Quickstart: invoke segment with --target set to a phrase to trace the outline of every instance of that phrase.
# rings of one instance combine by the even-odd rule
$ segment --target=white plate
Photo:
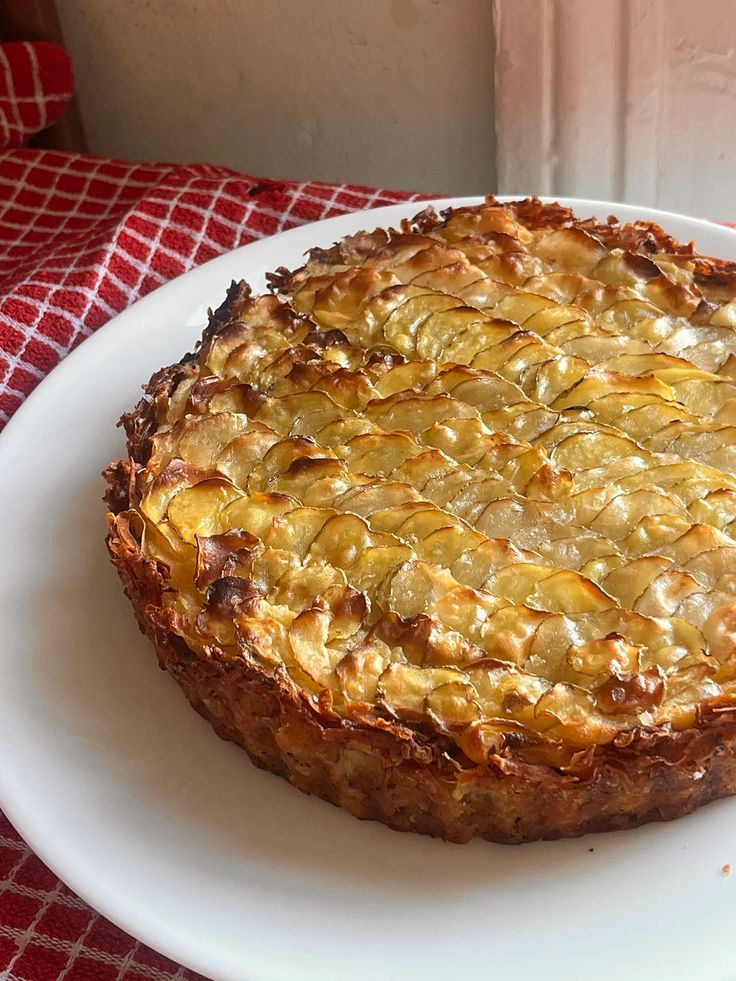
[[[264,270],[299,263],[303,251],[364,227],[393,224],[423,207],[413,202],[299,228],[214,260],[153,293],[100,330],[61,364],[26,402],[0,438],[0,802],[22,836],[66,883],[110,919],[160,951],[213,978],[258,981],[482,977],[626,979],[657,978],[724,981],[735,976],[732,934],[736,903],[736,877],[724,878],[722,865],[736,862],[736,800],[716,803],[681,821],[575,840],[510,847],[481,842],[456,846],[362,822],[319,800],[307,798],[275,776],[255,770],[242,751],[221,741],[190,708],[173,681],[157,669],[149,643],[140,634],[105,553],[101,469],[123,449],[115,421],[137,399],[141,382],[192,347],[209,305],[218,305],[231,278],[244,277],[260,287]],[[736,233],[704,222],[615,204],[573,202],[579,215],[653,217],[682,239],[696,238],[704,252],[736,259]]]

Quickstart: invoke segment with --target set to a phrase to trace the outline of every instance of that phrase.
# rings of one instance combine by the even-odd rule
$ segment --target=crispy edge
[[[703,255],[696,252],[694,242],[683,243],[668,233],[656,222],[641,220],[622,224],[616,216],[609,215],[604,223],[593,217],[582,220],[577,218],[572,210],[556,202],[545,203],[535,196],[508,202],[498,201],[493,194],[485,197],[485,204],[506,208],[530,230],[552,229],[566,227],[579,229],[596,237],[609,249],[617,248],[646,256],[661,253],[683,256],[692,262],[695,282],[700,285],[712,284],[736,287],[736,262]],[[385,244],[400,231],[378,229],[372,232],[364,231],[344,237],[328,249],[316,248],[308,251],[308,261],[346,262],[369,253],[375,246]],[[456,214],[471,213],[478,209],[478,205],[444,209],[439,215],[430,205],[402,223],[401,231],[425,234],[442,227]],[[267,276],[270,290],[290,292],[306,268],[306,264],[292,270],[282,267]]]
[[[170,617],[160,604],[166,576],[135,545],[123,516],[111,516],[108,546],[142,629],[154,643],[160,664],[175,679],[194,708],[210,723],[220,737],[244,747],[254,764],[289,780],[298,789],[342,807],[358,818],[377,820],[399,831],[415,831],[462,844],[477,836],[503,843],[578,836],[589,832],[628,828],[656,820],[672,820],[710,801],[736,792],[736,720],[714,709],[689,731],[632,732],[629,745],[600,747],[584,775],[564,774],[546,766],[497,757],[485,765],[465,765],[444,753],[436,740],[384,719],[373,725],[351,723],[326,710],[293,684],[282,667],[270,675],[257,664],[257,651],[230,657],[214,646],[197,656],[173,630]]]
[[[513,755],[490,757],[485,766],[449,756],[440,736],[430,736],[389,720],[357,723],[343,719],[293,684],[283,666],[270,673],[259,664],[259,651],[246,649],[234,657],[213,646],[197,655],[176,631],[176,622],[164,605],[168,570],[144,555],[131,526],[132,512],[109,513],[107,545],[143,632],[152,640],[161,667],[175,679],[194,708],[209,721],[219,736],[243,747],[257,766],[283,777],[303,792],[323,798],[362,819],[377,820],[396,830],[418,832],[460,843],[478,836],[504,844],[576,836],[590,832],[630,828],[650,821],[676,819],[710,801],[736,793],[736,723],[733,704],[715,702],[703,710],[697,726],[679,733],[663,729],[628,733],[617,745],[597,747],[581,773],[564,773],[544,765],[524,763]],[[129,482],[122,467],[108,470],[115,499],[126,504]]]

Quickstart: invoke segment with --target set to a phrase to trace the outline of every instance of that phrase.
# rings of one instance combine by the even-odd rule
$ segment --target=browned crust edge
[[[168,570],[145,556],[131,526],[130,509],[137,503],[136,476],[150,455],[150,437],[158,425],[159,411],[176,386],[192,369],[192,354],[153,375],[135,409],[121,418],[128,438],[129,458],[112,464],[105,472],[109,508],[107,545],[142,630],[154,644],[161,667],[173,676],[194,708],[211,723],[218,735],[243,747],[256,765],[288,779],[298,789],[340,806],[359,818],[378,820],[396,830],[414,831],[462,843],[478,836],[506,844],[634,827],[654,820],[670,820],[691,812],[707,802],[736,793],[736,719],[733,704],[713,699],[700,713],[697,725],[679,733],[665,727],[656,730],[635,730],[612,745],[597,747],[575,774],[514,759],[514,754],[490,757],[484,766],[447,755],[440,736],[432,737],[390,720],[355,723],[339,717],[294,685],[285,670],[279,668],[272,675],[260,665],[257,651],[245,649],[235,658],[212,646],[203,656],[193,653],[176,631],[176,623],[164,604]],[[658,247],[693,255],[691,246],[683,246],[647,222],[622,227],[610,219],[607,228],[620,244],[628,234],[631,247],[642,248],[637,226],[646,224]],[[250,292],[245,283],[233,283],[222,306],[211,317],[205,338],[222,329],[235,317]],[[533,199],[509,205],[532,221],[566,223],[571,212]]]
[[[511,201],[498,201],[493,194],[485,197],[486,204],[503,207],[513,212],[516,218],[530,230],[574,227],[590,234],[610,249],[616,248],[646,256],[658,253],[683,257],[691,262],[695,282],[701,285],[710,284],[736,287],[736,262],[703,255],[697,252],[693,241],[684,244],[668,233],[656,222],[641,220],[622,224],[616,216],[608,215],[605,222],[593,217],[583,220],[578,219],[572,210],[558,203],[544,203],[537,196]],[[402,231],[426,234],[444,225],[452,216],[472,212],[477,206],[450,208],[438,213],[430,205],[402,224]],[[316,259],[322,258],[338,262],[354,254],[355,245],[365,239],[368,248],[376,244],[370,233],[359,232],[352,236],[347,236],[328,250],[318,248],[310,250],[309,257]],[[288,285],[291,278],[301,272],[303,267],[292,270],[282,267],[267,277],[271,288],[277,290]],[[388,229],[387,238],[395,231]]]
[[[360,818],[377,820],[399,831],[414,831],[462,843],[476,836],[503,843],[576,836],[590,832],[630,828],[650,821],[675,819],[712,800],[736,792],[736,721],[714,709],[697,727],[681,732],[635,733],[629,746],[600,748],[585,776],[566,775],[549,767],[496,758],[484,766],[465,767],[448,757],[434,741],[399,724],[387,722],[372,726],[349,723],[322,709],[292,684],[284,670],[270,676],[258,666],[256,651],[232,659],[216,648],[208,649],[204,658],[193,653],[173,631],[171,619],[162,606],[165,576],[140,550],[124,513],[109,516],[108,546],[141,627],[155,645],[160,665],[176,680],[190,702],[222,738],[244,747],[256,765],[288,779],[296,788],[334,803]]]

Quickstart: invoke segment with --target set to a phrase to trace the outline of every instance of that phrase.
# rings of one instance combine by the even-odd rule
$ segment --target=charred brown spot
[[[180,363],[164,368],[154,374],[144,389],[144,396],[132,411],[121,416],[118,424],[123,426],[127,437],[130,457],[138,463],[145,464],[150,457],[152,436],[165,416],[172,395],[180,383],[196,375],[196,367],[191,363],[195,356],[187,353]]]
[[[332,613],[335,620],[339,623],[343,621],[354,621],[361,622],[367,611],[368,605],[367,599],[364,593],[358,591],[348,585],[344,590],[340,598],[332,604]]]
[[[394,611],[389,611],[381,617],[371,629],[369,633],[369,637],[374,637],[390,646],[395,646],[399,638],[406,630],[407,621]]]
[[[198,633],[206,638],[217,638],[218,642],[234,644],[237,638],[236,626],[238,618],[251,616],[255,611],[262,597],[256,583],[250,580],[235,576],[226,576],[214,582],[209,588],[204,608],[195,620],[195,627]]]
[[[229,392],[234,403],[235,410],[250,415],[255,415],[266,400],[266,396],[256,390],[251,385],[239,383],[237,378],[222,379],[217,376],[207,376],[196,383],[189,397],[185,411],[200,414],[206,413],[214,396],[222,393]]]
[[[644,279],[649,280],[657,279],[661,276],[661,272],[658,266],[648,257],[639,253],[628,251],[623,254],[627,264],[636,274]]]
[[[339,329],[331,329],[324,331],[315,329],[308,332],[303,340],[303,344],[320,352],[322,352],[330,347],[343,346],[349,346],[349,341],[345,334]]]
[[[366,362],[366,366],[371,368],[382,367],[387,370],[393,367],[407,363],[407,358],[403,355],[396,352],[378,350],[372,352]]]
[[[511,714],[514,714],[532,704],[532,700],[527,696],[517,690],[513,690],[506,693],[503,697],[501,705],[503,710]]]
[[[391,232],[383,229],[377,229],[371,232],[362,231],[341,240],[334,248],[341,259],[345,261],[364,258],[371,253],[376,251],[391,241]],[[335,253],[331,251],[325,254],[331,258]]]
[[[266,273],[266,280],[269,289],[276,292],[280,291],[286,287],[293,274],[291,270],[284,266],[279,266],[275,271]]]
[[[195,583],[198,589],[203,590],[210,586],[218,580],[231,575],[244,560],[261,544],[258,538],[246,531],[233,531],[225,534],[206,537],[197,537],[197,554]]]
[[[237,389],[241,400],[242,410],[250,416],[255,416],[267,400],[267,396],[250,385],[246,384],[240,384]]]
[[[403,631],[396,639],[396,644],[401,647],[410,662],[421,665],[426,661],[430,648],[435,626],[431,618],[422,613],[405,621]]]
[[[402,222],[402,229],[406,231],[415,231],[421,234],[426,234],[442,225],[443,220],[431,206],[430,206],[417,213],[412,219]],[[442,215],[447,215],[446,210]]]
[[[261,593],[255,582],[238,577],[226,576],[213,583],[210,587],[207,594],[207,605],[212,611],[227,615],[235,611],[240,611],[244,605],[252,605],[261,599]]]
[[[169,645],[179,658],[183,660],[190,660],[196,658],[196,654],[191,649],[183,638],[177,634],[169,631],[167,638]]]
[[[236,320],[251,297],[252,291],[248,283],[242,281],[232,281],[227,291],[226,297],[222,304],[210,315],[208,328],[205,334],[205,340],[220,327],[232,320]]]
[[[327,377],[335,370],[331,365],[329,369],[315,359],[319,358],[316,353],[311,354],[314,360],[310,360],[309,352],[305,352],[305,357],[293,355],[289,358],[290,366],[287,377],[292,384],[305,388],[312,386],[322,378]],[[278,369],[280,359],[274,363]]]
[[[229,390],[237,383],[237,379],[221,379],[217,374],[198,378],[190,394],[187,405],[189,410],[198,414],[205,412],[213,395]]]
[[[313,472],[317,473],[321,476],[325,476],[331,472],[342,473],[344,469],[344,464],[340,461],[330,457],[299,457],[293,460],[290,465],[287,472],[291,475],[296,475]]]
[[[596,702],[601,711],[609,715],[623,714],[636,715],[654,708],[661,703],[664,693],[664,680],[659,670],[650,670],[624,678],[613,675],[596,690]]]
[[[134,501],[136,496],[135,492],[137,469],[135,462],[131,460],[121,460],[113,463],[102,472],[103,477],[108,485],[108,489],[103,498],[109,509],[113,514],[117,514],[128,509]]]

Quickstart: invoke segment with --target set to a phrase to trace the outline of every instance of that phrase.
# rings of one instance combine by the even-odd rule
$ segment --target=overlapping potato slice
[[[334,506],[346,494],[365,489],[364,477],[354,474],[328,449],[323,450],[303,438],[287,438],[273,445],[247,477],[248,489],[318,502],[321,508],[302,509],[283,520],[279,540],[269,542],[305,558],[297,543],[298,535],[320,531],[313,543],[318,555],[339,568],[348,567],[356,552],[372,553],[405,562],[415,554],[401,549],[399,539],[378,539],[361,519],[349,514],[336,514],[322,527],[325,505]],[[573,571],[550,568],[529,562],[513,565],[511,576],[505,569],[483,578],[483,588],[504,600],[550,611],[556,610],[578,614],[612,608],[611,598]],[[251,529],[259,526],[256,518],[242,514],[243,502],[232,498],[228,483],[205,480],[178,494],[169,505],[169,521],[186,542],[212,529],[212,522],[220,521],[217,531],[231,529],[233,520],[241,520]],[[412,539],[430,537],[429,556],[444,554],[445,565],[457,555],[459,568],[467,573],[470,552],[478,550],[484,538],[450,517],[446,512],[436,507],[427,515],[413,514],[401,531]],[[448,467],[441,454],[428,462],[433,497],[447,496],[446,482],[449,478],[455,512],[475,514],[490,493],[492,501],[508,492],[501,481],[473,483],[472,471],[467,471],[464,489],[457,479],[463,471]],[[382,449],[386,470],[399,459],[399,467],[392,467],[389,476],[409,478],[407,482],[413,485],[425,483],[427,464],[406,472],[406,458],[416,461],[416,447],[406,434],[395,433],[380,437],[368,436],[369,446],[363,446],[367,437],[356,437],[358,462]],[[360,589],[376,585],[373,561],[365,573],[358,562],[352,584]],[[207,505],[206,527],[191,526],[191,502],[200,499]],[[452,549],[441,541],[441,531],[449,532],[448,521],[452,526]],[[612,542],[600,539],[600,547],[613,555],[619,554]],[[419,517],[425,517],[424,532],[418,536]],[[426,533],[426,520],[430,521],[432,535]],[[300,481],[306,465],[307,483]],[[395,507],[392,513],[401,515],[401,507]],[[530,502],[523,502],[528,509],[535,506]],[[374,484],[381,491],[382,480]],[[476,636],[467,638],[478,644]],[[402,590],[402,604],[407,599]]]
[[[434,286],[434,273],[439,291],[461,295],[475,305],[493,309],[505,301],[509,316],[516,310],[517,324],[530,307],[522,294],[530,294],[576,306],[594,318],[595,326],[603,329],[602,335],[624,335],[642,351],[656,350],[675,355],[685,355],[699,367],[710,371],[725,365],[736,349],[733,295],[702,277],[696,282],[699,263],[682,254],[639,252],[617,246],[609,230],[593,224],[589,230],[562,223],[562,227],[529,229],[516,219],[509,226],[506,216],[499,218],[493,213],[506,210],[493,204],[484,208],[490,225],[506,225],[507,232],[462,233],[458,227],[451,227],[456,215],[445,222],[424,222],[425,234],[392,234],[374,246],[368,237],[360,254],[360,262],[384,267],[395,257],[398,261],[411,251],[411,262],[401,264],[401,282],[414,283],[416,270],[423,269],[422,285]],[[310,264],[287,285],[297,301],[312,272],[325,273],[331,264],[321,261],[310,269]],[[483,284],[489,280],[512,288],[488,290]],[[616,353],[616,343],[607,345],[609,355]],[[335,268],[346,259],[337,252]],[[613,248],[605,244],[613,239]]]
[[[135,474],[141,547],[167,571],[173,621],[193,650],[205,652],[213,646],[282,671],[323,709],[360,723],[388,719],[437,733],[477,764],[513,745],[520,758],[555,765],[635,727],[692,726],[703,703],[736,685],[736,276],[647,227],[577,222],[563,209],[533,201],[504,206],[491,202],[444,216],[422,215],[398,231],[363,233],[311,254],[302,271],[273,277],[282,296],[251,297],[246,287],[234,285],[193,358],[174,376],[168,397],[154,407],[158,422],[147,463]]]
[[[367,403],[361,416],[372,428],[344,441],[338,450],[366,472],[385,473],[407,481],[444,505],[455,499],[462,489],[484,485],[485,501],[502,496],[503,486],[480,476],[479,471],[492,473],[506,482],[506,490],[532,499],[568,501],[571,509],[569,520],[596,531],[594,504],[607,509],[610,519],[616,509],[628,523],[605,532],[615,540],[633,532],[633,510],[651,508],[650,513],[681,513],[726,530],[736,521],[736,480],[713,467],[694,468],[672,456],[659,456],[646,450],[612,426],[580,422],[559,423],[537,437],[535,447],[488,430],[473,401],[482,405],[488,390],[471,378],[453,389],[465,393],[466,403],[443,392],[433,395],[408,389]],[[313,397],[305,395],[264,401],[255,419],[291,433],[303,413],[313,411],[316,404],[322,406],[316,420],[331,420],[336,412],[325,393]],[[570,470],[581,473],[590,492],[576,494]],[[650,487],[641,472],[654,467],[665,486],[650,481]],[[313,433],[320,442],[340,446],[316,424]],[[382,382],[398,371],[406,377],[409,365],[387,371]],[[421,450],[422,444],[441,450],[440,455]],[[614,496],[621,498],[615,509],[609,505]],[[452,483],[438,484],[443,473]],[[448,379],[462,369],[446,372]],[[478,515],[463,513],[472,521]],[[623,487],[613,482],[627,479]],[[619,507],[628,498],[628,509]],[[429,388],[438,385],[436,376]]]
[[[620,361],[625,347],[618,341],[609,345],[610,330],[593,325],[584,309],[560,305],[540,295],[517,290],[516,295],[507,295],[493,308],[493,317],[438,290],[416,292],[417,287],[405,287],[403,292],[391,288],[391,312],[382,320],[387,308],[384,303],[379,314],[367,309],[352,326],[345,318],[346,335],[361,344],[375,343],[378,337],[410,359],[460,363],[493,371],[518,384],[532,400],[562,408],[582,403],[605,422],[614,421],[645,444],[652,439],[654,449],[663,443],[657,434],[672,423],[687,422],[688,436],[679,440],[675,453],[734,470],[736,458],[736,428],[727,428],[733,410],[734,387],[728,380],[697,369],[680,359],[640,351],[634,355],[639,373],[635,375],[610,370]],[[629,323],[635,301],[616,301],[629,306],[616,314],[623,339],[628,345]],[[680,394],[702,415],[719,416],[717,429],[677,400]],[[718,446],[713,447],[706,436],[715,429]],[[680,360],[679,369],[667,362]],[[588,366],[600,364],[598,372]],[[522,329],[514,331],[514,321]]]

